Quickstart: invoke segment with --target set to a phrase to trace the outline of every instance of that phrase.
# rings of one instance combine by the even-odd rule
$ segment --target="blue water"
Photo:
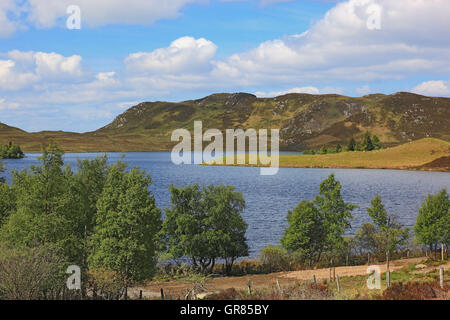
[[[368,221],[366,210],[374,196],[379,194],[388,210],[397,216],[400,223],[410,227],[414,225],[418,209],[428,193],[435,193],[446,187],[450,192],[450,173],[390,170],[281,168],[276,176],[260,176],[259,168],[245,167],[226,167],[191,165],[176,166],[171,162],[170,153],[158,152],[149,152],[145,153],[127,153],[125,159],[131,166],[138,166],[150,173],[154,182],[151,188],[158,206],[163,209],[170,205],[169,185],[184,186],[197,182],[202,185],[216,184],[234,185],[236,189],[244,194],[247,207],[243,215],[249,226],[247,236],[251,257],[257,257],[261,249],[269,244],[278,244],[286,225],[286,213],[291,210],[303,199],[312,200],[317,192],[320,182],[331,173],[335,173],[336,177],[342,184],[342,193],[345,200],[361,207],[353,212],[352,228],[348,233],[353,234],[361,224]],[[6,160],[6,168],[20,170],[37,163],[38,154],[27,154],[26,158],[18,160]],[[75,167],[77,159],[93,158],[100,154],[65,154],[65,161]],[[114,162],[121,157],[121,153],[109,153],[109,161]],[[10,180],[10,173],[6,172],[6,178]]]

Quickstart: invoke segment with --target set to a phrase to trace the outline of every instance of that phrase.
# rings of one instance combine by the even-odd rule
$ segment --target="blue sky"
[[[432,96],[450,96],[450,18],[450,0],[349,0],[345,1],[305,0],[292,1],[282,0],[227,1],[211,0],[70,0],[2,0],[0,4],[0,121],[30,131],[50,130],[87,131],[94,130],[108,123],[127,108],[142,101],[166,100],[179,101],[202,97],[212,93],[245,91],[262,97],[279,95],[287,92],[330,93],[358,96],[378,92],[389,94],[399,91],[409,91]],[[70,30],[66,28],[67,7],[73,3],[80,8],[81,30]]]

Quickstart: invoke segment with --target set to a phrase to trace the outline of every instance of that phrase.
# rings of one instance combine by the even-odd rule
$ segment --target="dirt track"
[[[304,281],[312,280],[314,274],[317,280],[329,279],[329,268],[324,269],[308,270],[275,273],[260,275],[249,275],[237,277],[223,277],[210,279],[204,286],[205,292],[215,292],[223,289],[234,288],[239,290],[243,290],[247,289],[248,280],[251,280],[253,288],[259,288],[276,286],[276,280],[278,279],[281,285],[287,285],[293,281]],[[131,295],[136,294],[143,289],[143,297],[160,297],[160,288],[163,288],[166,295],[175,298],[186,293],[186,290],[192,288],[193,284],[189,282],[177,281],[179,282],[151,282],[145,287],[135,288],[131,291]],[[349,276],[359,276],[367,274],[367,265],[360,266],[336,267],[335,271],[340,277]],[[413,264],[417,264],[424,260],[424,258],[412,258],[392,261],[390,265],[390,271],[398,270],[405,266]],[[386,264],[379,264],[381,272],[386,272]],[[422,272],[429,271],[437,267],[428,267],[420,271]],[[450,268],[449,262],[445,267],[446,270]]]

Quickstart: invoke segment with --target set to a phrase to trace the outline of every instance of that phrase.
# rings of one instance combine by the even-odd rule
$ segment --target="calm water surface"
[[[390,170],[338,169],[281,168],[276,176],[259,176],[259,168],[243,167],[222,167],[191,165],[173,165],[170,159],[170,152],[147,152],[145,153],[126,153],[125,161],[131,166],[138,166],[150,173],[154,182],[151,188],[158,206],[163,209],[170,205],[169,185],[184,186],[197,182],[202,185],[215,184],[235,185],[236,189],[244,194],[247,207],[243,215],[249,226],[247,234],[251,257],[257,257],[261,249],[269,244],[278,244],[287,224],[286,219],[287,210],[291,210],[303,199],[312,200],[317,193],[320,182],[331,173],[335,173],[336,177],[342,184],[342,193],[345,200],[361,207],[353,212],[352,228],[348,233],[353,234],[361,224],[368,221],[366,209],[370,204],[370,200],[377,194],[381,195],[386,208],[398,217],[398,221],[405,226],[413,226],[420,205],[428,193],[435,193],[444,188],[450,189],[450,173]],[[20,170],[34,164],[38,164],[38,154],[27,154],[26,158],[18,160],[6,160],[6,168]],[[65,161],[75,167],[77,159],[92,159],[101,154],[91,153],[73,154],[65,154]],[[108,153],[109,161],[114,162],[121,157],[121,153]],[[10,180],[10,173],[5,174]]]

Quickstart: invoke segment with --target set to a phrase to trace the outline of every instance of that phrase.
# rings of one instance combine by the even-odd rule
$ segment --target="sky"
[[[450,1],[442,0],[202,0],[0,0],[0,122],[29,131],[56,130],[83,132],[95,130],[107,124],[126,109],[143,101],[181,101],[200,98],[217,92],[249,92],[261,97],[270,97],[292,92],[317,94],[334,93],[351,96],[361,96],[372,93],[391,93],[407,91],[430,96],[450,97]]]

